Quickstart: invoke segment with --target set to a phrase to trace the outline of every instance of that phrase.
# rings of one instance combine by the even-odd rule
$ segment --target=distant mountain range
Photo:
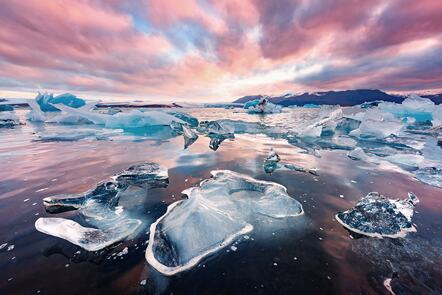
[[[342,106],[348,106],[357,105],[365,102],[369,102],[379,100],[400,103],[407,97],[405,96],[388,94],[380,90],[364,89],[359,89],[355,90],[333,91],[297,94],[287,94],[280,96],[272,96],[268,99],[273,103],[285,106],[295,105],[302,106],[306,104],[315,104],[319,105],[328,104],[333,105],[338,104]],[[236,103],[244,103],[248,101],[264,97],[264,95],[251,95],[242,97],[234,101]],[[434,95],[424,95],[422,96],[430,99],[437,104],[442,103],[442,94],[436,94]]]

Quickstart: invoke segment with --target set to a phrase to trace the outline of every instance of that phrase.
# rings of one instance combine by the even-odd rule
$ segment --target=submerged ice
[[[372,237],[380,238],[385,237],[394,238],[403,237],[409,232],[416,231],[411,221],[415,204],[419,202],[418,198],[412,193],[408,193],[408,198],[403,200],[391,200],[376,192],[371,192],[357,203],[354,208],[347,211],[336,214],[336,220],[349,230],[355,233]]]
[[[43,201],[46,210],[51,213],[56,213],[68,210],[79,210],[89,223],[96,227],[85,227],[74,221],[62,218],[40,218],[36,221],[35,226],[38,231],[57,237],[64,239],[89,251],[94,251],[102,249],[125,238],[135,232],[141,224],[142,220],[131,218],[122,208],[118,206],[120,195],[130,186],[134,186],[146,189],[161,187],[166,187],[168,184],[168,176],[167,169],[155,163],[146,162],[132,166],[125,170],[111,177],[111,179],[100,183],[94,188],[82,194],[68,195],[61,195],[44,198]]]
[[[149,242],[146,252],[146,260],[156,269],[166,275],[173,275],[193,267],[202,259],[228,245],[238,237],[253,230],[253,223],[259,215],[268,218],[283,218],[291,216],[297,216],[303,213],[302,205],[287,194],[285,187],[276,183],[257,180],[242,174],[226,170],[212,171],[212,178],[203,180],[198,187],[192,187],[182,192],[189,198],[169,205],[166,213],[151,225]]]

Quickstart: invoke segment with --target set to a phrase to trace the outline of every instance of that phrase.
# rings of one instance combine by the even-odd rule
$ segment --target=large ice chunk
[[[399,118],[412,118],[417,121],[422,122],[427,121],[431,121],[437,118],[433,118],[433,115],[441,111],[442,111],[442,108],[429,99],[418,96],[418,95],[413,94],[409,96],[400,104],[389,102],[383,102],[379,104],[378,108],[382,111],[390,113],[394,115]]]
[[[349,230],[358,234],[379,238],[387,237],[392,238],[404,237],[409,232],[414,232],[415,229],[411,221],[415,204],[419,202],[418,198],[412,193],[408,193],[408,198],[404,200],[391,200],[376,192],[371,192],[357,203],[355,207],[347,211],[336,214],[336,220]]]
[[[103,125],[107,128],[127,129],[134,128],[138,128],[150,126],[169,126],[174,123],[186,124],[186,122],[165,112],[161,111],[151,110],[143,112],[139,110],[132,110],[128,112],[121,112],[114,115],[111,115],[94,112],[90,110],[72,108],[62,105],[55,105],[67,114],[73,115],[84,118],[98,125]]]
[[[148,162],[131,166],[131,167],[113,176],[109,181],[101,182],[94,188],[82,194],[68,195],[61,195],[44,198],[43,201],[46,210],[51,213],[56,213],[67,210],[78,209],[88,222],[95,227],[85,227],[73,221],[61,218],[41,218],[36,221],[35,225],[36,229],[44,233],[65,239],[89,251],[95,251],[121,240],[135,232],[142,222],[140,220],[131,218],[123,209],[118,206],[120,195],[130,186],[136,186],[145,189],[160,187],[166,187],[168,184],[168,176],[167,169],[155,163],[146,163]]]
[[[115,223],[114,226],[102,229],[91,228],[82,226],[77,222],[63,218],[39,218],[35,223],[36,229],[41,232],[50,235],[64,239],[88,251],[97,251],[122,240],[135,231],[141,223],[141,220],[131,219],[126,219]]]
[[[359,128],[354,130],[350,132],[350,135],[358,137],[364,137],[385,138],[392,135],[399,135],[400,133],[405,127],[404,123],[400,119],[396,118],[393,114],[381,111],[377,108],[372,108],[363,113],[359,113],[352,119],[357,119],[361,121]]]
[[[280,113],[282,109],[282,107],[278,105],[272,103],[266,98],[264,97],[262,98],[247,102],[244,106],[244,110],[245,109],[247,113],[256,114],[263,114]]]
[[[197,264],[203,258],[219,250],[227,245],[240,235],[250,232],[253,228],[252,223],[259,215],[268,218],[281,218],[301,215],[303,211],[301,204],[287,194],[285,187],[276,183],[257,180],[242,174],[226,170],[212,172],[212,178],[203,180],[198,187],[193,187],[182,192],[190,198],[171,204],[164,215],[151,225],[149,242],[146,252],[146,260],[156,269],[166,275],[172,275],[191,268]]]

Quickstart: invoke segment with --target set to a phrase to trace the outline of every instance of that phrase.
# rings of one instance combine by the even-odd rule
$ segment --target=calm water
[[[239,135],[233,140],[224,141],[216,153],[208,148],[209,140],[202,136],[187,150],[183,150],[183,138],[170,136],[161,132],[150,138],[146,136],[136,141],[128,140],[135,134],[112,141],[82,140],[74,142],[37,142],[36,132],[57,127],[28,124],[14,129],[0,129],[0,244],[9,243],[0,252],[0,294],[265,294],[388,294],[383,281],[392,277],[398,293],[409,294],[440,294],[442,290],[442,190],[420,183],[407,174],[348,159],[345,151],[323,151],[320,158],[301,153],[299,148],[290,145],[284,140],[272,139],[263,135]],[[228,247],[203,261],[192,270],[172,277],[165,277],[147,264],[144,257],[149,225],[164,213],[168,205],[181,198],[181,191],[210,176],[210,170],[228,169],[249,175],[255,178],[277,182],[287,187],[289,195],[301,202],[306,213],[301,217],[291,218],[257,226],[248,240],[240,239],[236,251],[230,251]],[[147,194],[134,192],[123,197],[120,203],[135,216],[143,220],[142,229],[127,240],[99,252],[90,253],[66,241],[35,231],[34,222],[38,217],[55,216],[45,212],[42,202],[43,197],[64,193],[80,193],[95,186],[100,181],[142,160],[156,162],[168,167],[170,184],[167,188],[150,190]],[[405,198],[409,190],[420,197],[413,220],[418,231],[400,240],[360,238],[355,240],[333,217],[337,212],[351,208],[363,196],[373,190],[393,198]],[[259,122],[286,128],[311,116],[310,111],[296,111],[265,117],[253,116],[222,109],[198,109],[190,112],[201,120],[227,118]],[[319,176],[291,171],[277,171],[269,176],[261,167],[270,147],[274,148],[284,161],[310,168],[319,168]],[[85,223],[75,210],[56,215]],[[111,254],[121,252],[126,246],[130,252],[126,255],[118,256]],[[13,250],[7,251],[9,245],[14,245]]]

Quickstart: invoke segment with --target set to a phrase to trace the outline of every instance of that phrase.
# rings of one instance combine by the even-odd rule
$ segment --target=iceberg
[[[77,109],[58,104],[57,108],[70,115],[84,118],[97,125],[104,125],[105,128],[122,129],[139,128],[151,126],[171,126],[172,123],[186,124],[186,122],[165,112],[153,110],[143,112],[139,110],[132,110],[128,112],[120,112],[113,115],[98,113],[81,108]]]
[[[236,238],[253,230],[252,222],[259,216],[267,218],[283,218],[303,214],[302,205],[288,195],[284,186],[271,182],[257,180],[245,175],[226,170],[211,171],[212,178],[203,180],[198,187],[192,187],[182,192],[189,198],[169,205],[166,213],[151,225],[149,242],[146,252],[146,260],[157,270],[166,275],[173,275],[191,268],[200,262],[203,258],[216,252],[233,242]]]
[[[400,104],[389,102],[383,102],[378,105],[379,110],[390,113],[399,118],[412,118],[418,122],[433,121],[433,115],[442,111],[441,106],[435,105],[435,103],[428,98],[424,98],[414,94],[410,95]]]
[[[282,111],[282,107],[273,103],[269,102],[268,98],[263,97],[263,98],[258,99],[250,101],[246,103],[245,102],[244,109],[245,109],[247,113],[254,114],[264,114],[279,113]]]
[[[392,238],[404,237],[407,233],[416,231],[411,221],[415,204],[419,202],[418,198],[412,193],[408,193],[408,198],[403,200],[391,200],[376,192],[371,192],[357,203],[355,207],[347,211],[336,214],[337,221],[350,231],[359,234],[371,237],[381,238],[385,237]]]
[[[71,195],[60,195],[44,198],[43,203],[47,212],[52,213],[56,213],[71,210],[78,210],[85,217],[87,222],[96,227],[85,227],[73,221],[62,218],[40,218],[36,221],[35,226],[38,231],[57,237],[64,239],[89,251],[94,251],[102,249],[133,234],[141,224],[141,220],[131,218],[118,204],[121,194],[130,186],[134,186],[146,189],[161,187],[166,187],[168,184],[168,176],[167,169],[156,163],[151,163],[147,162],[134,165],[123,171],[111,177],[109,181],[100,182],[96,187],[84,193]]]
[[[3,111],[5,112],[0,112],[0,128],[12,128],[18,125],[20,125],[20,123],[19,119],[15,113],[7,111]]]
[[[403,122],[390,113],[384,112],[376,108],[370,108],[366,112],[357,114],[354,119],[359,119],[361,122],[360,127],[350,132],[349,135],[357,137],[364,137],[385,138],[392,135],[399,135],[404,130],[405,126]]]
[[[35,99],[42,112],[56,112],[60,110],[53,104],[62,104],[74,108],[80,108],[86,104],[85,100],[79,98],[72,94],[68,93],[62,94],[54,97],[53,94],[47,93],[41,94],[40,91]]]

